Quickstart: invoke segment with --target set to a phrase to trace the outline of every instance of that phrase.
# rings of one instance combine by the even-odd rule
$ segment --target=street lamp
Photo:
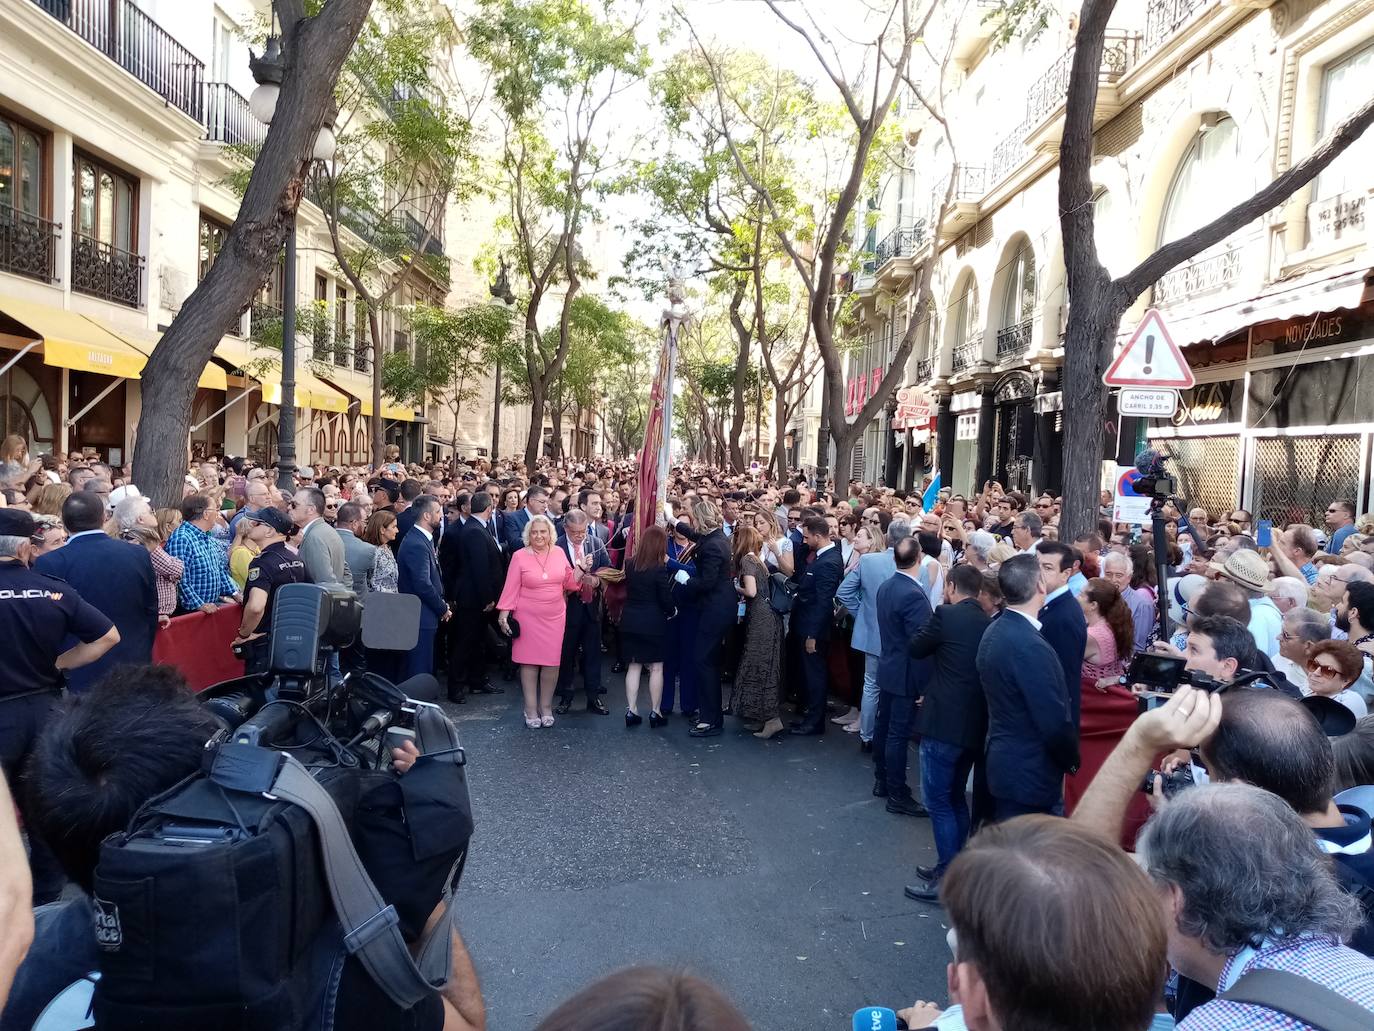
[[[502,255],[499,259],[500,264],[496,278],[489,286],[489,294],[504,307],[509,310],[514,310],[516,299],[509,283],[507,263]],[[493,420],[491,457],[493,468],[499,457],[501,389],[502,369],[499,353],[496,357],[496,365],[494,381]]]
[[[296,224],[293,216],[286,242],[286,255],[283,279],[282,346],[280,396],[278,427],[278,487],[285,493],[294,492],[296,465],[295,346],[296,324],[296,257],[297,241]],[[270,125],[280,96],[280,88],[284,79],[285,61],[274,2],[272,9],[272,29],[261,58],[250,53],[250,68],[257,85],[249,99],[250,112],[263,124]],[[337,113],[331,102],[331,107],[313,145],[311,161],[332,162],[336,145],[333,123]],[[380,418],[382,413],[376,412],[373,418]]]

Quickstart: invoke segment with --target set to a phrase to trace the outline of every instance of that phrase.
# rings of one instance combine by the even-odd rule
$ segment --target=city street
[[[662,731],[624,727],[621,677],[609,683],[610,718],[582,713],[582,700],[550,730],[529,731],[520,723],[518,685],[506,685],[507,693],[451,707],[466,749],[477,830],[460,892],[460,926],[478,969],[493,1031],[527,1030],[560,1001],[605,973],[630,964],[657,964],[694,969],[725,990],[760,1031],[801,1031],[848,1027],[852,1011],[866,1002],[905,1006],[918,997],[944,999],[946,948],[941,910],[905,900],[900,890],[915,864],[934,861],[928,820],[890,815],[872,795],[870,767],[854,736],[834,728],[823,737],[757,741],[730,721],[722,738],[692,740],[678,714]]]

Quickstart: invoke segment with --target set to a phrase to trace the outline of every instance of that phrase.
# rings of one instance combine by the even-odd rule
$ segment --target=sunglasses
[[[1320,676],[1333,678],[1338,678],[1342,676],[1341,669],[1327,665],[1315,660],[1308,662],[1306,668],[1309,676]]]

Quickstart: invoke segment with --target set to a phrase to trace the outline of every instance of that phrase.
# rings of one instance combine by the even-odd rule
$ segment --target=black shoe
[[[871,753],[873,750],[873,744],[871,740],[865,741],[861,739],[860,742],[860,749],[861,753]]]
[[[689,736],[696,738],[701,738],[715,736],[719,736],[722,732],[722,726],[716,725],[699,723],[692,726],[689,731]]]
[[[872,792],[874,797],[886,798],[888,795],[888,789],[885,781],[879,780],[875,780]]]
[[[824,727],[809,726],[798,721],[789,726],[789,734],[796,736],[821,736],[824,732]]]
[[[903,892],[906,897],[913,900],[931,903],[939,903],[939,881],[929,881],[923,884],[904,886]]]
[[[447,697],[450,702],[456,704],[465,704],[467,700],[467,696],[465,692],[450,692]]]
[[[554,712],[559,715],[565,715],[570,711],[571,699],[565,698],[560,698],[555,706]]]
[[[624,663],[617,661],[611,667],[613,673],[618,674],[622,674],[626,672],[626,666]]]
[[[649,718],[649,723],[652,728],[660,728],[666,725],[668,721],[666,716],[652,711]]]
[[[609,709],[600,698],[592,698],[587,705],[587,711],[600,715],[609,715]]]
[[[922,804],[911,797],[901,798],[889,795],[886,804],[886,810],[890,813],[921,817],[928,817],[928,812]]]
[[[486,680],[481,685],[471,688],[471,694],[490,695],[499,695],[505,693],[505,689],[496,685],[492,684],[490,680]]]
[[[625,716],[625,723],[627,727],[637,726],[643,723],[643,718],[637,714],[627,709]],[[651,726],[653,724],[651,715]]]
[[[936,873],[936,867],[917,865],[916,870],[917,878],[929,882],[933,882],[937,880]]]

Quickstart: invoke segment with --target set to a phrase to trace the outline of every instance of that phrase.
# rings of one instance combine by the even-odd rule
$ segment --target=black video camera
[[[1122,685],[1128,687],[1138,684],[1153,692],[1166,694],[1174,692],[1179,686],[1187,684],[1199,689],[1214,693],[1222,692],[1230,685],[1199,671],[1191,671],[1186,668],[1186,659],[1149,652],[1141,652],[1134,657],[1128,670],[1119,680]]]
[[[1138,495],[1163,501],[1173,497],[1178,491],[1177,481],[1167,473],[1165,466],[1166,456],[1152,449],[1148,449],[1136,455],[1136,467],[1140,475],[1133,485],[1134,492]]]

